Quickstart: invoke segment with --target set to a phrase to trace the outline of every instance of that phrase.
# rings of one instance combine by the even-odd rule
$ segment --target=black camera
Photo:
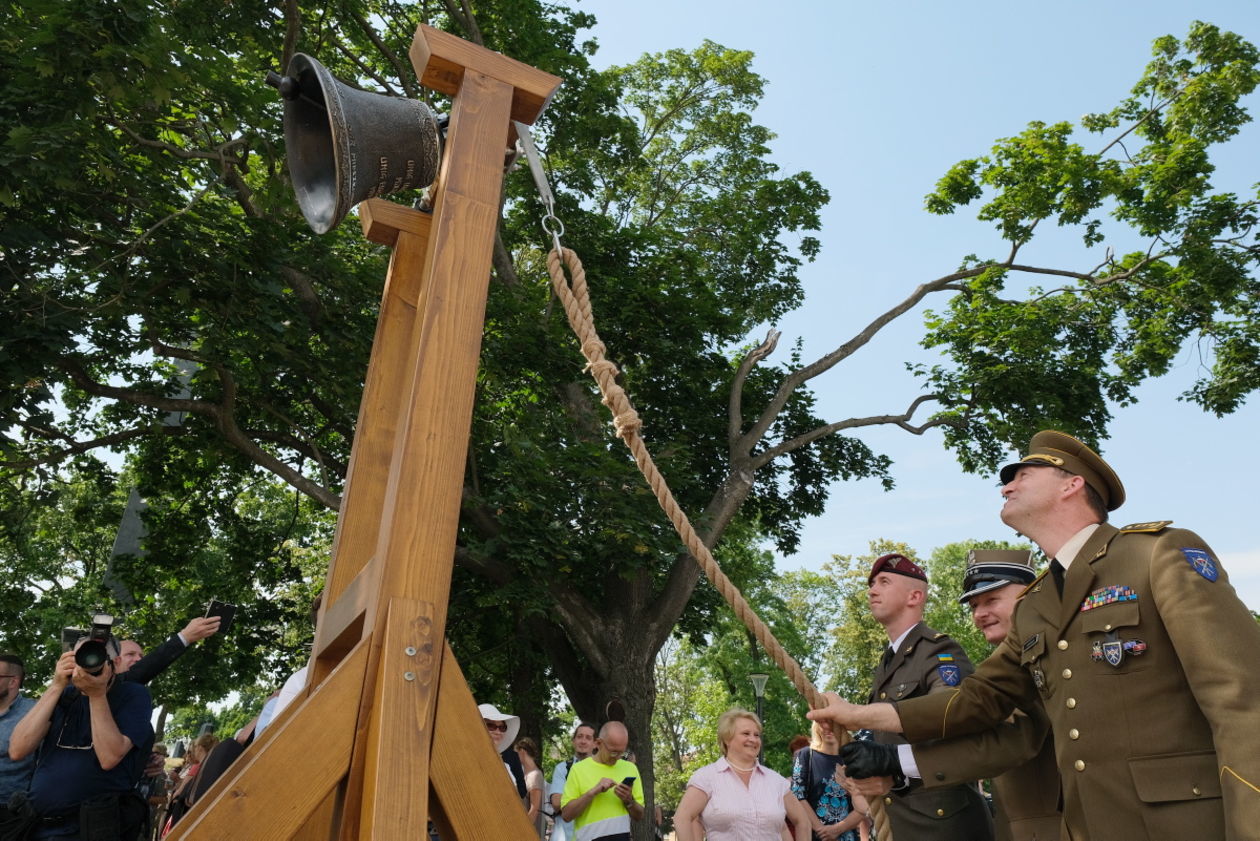
[[[99,612],[92,615],[90,631],[78,631],[74,644],[78,646],[74,657],[76,664],[86,672],[94,676],[99,675],[111,658],[111,642],[116,652],[118,643],[113,643],[112,632],[114,616]],[[75,629],[63,629],[63,644],[70,635]],[[84,640],[81,645],[78,640]]]

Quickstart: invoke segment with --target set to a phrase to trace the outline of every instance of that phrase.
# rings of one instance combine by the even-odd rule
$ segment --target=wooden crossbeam
[[[288,841],[346,774],[353,746],[360,695],[369,649],[366,639],[345,658],[330,676],[273,723],[232,767],[232,774],[220,778],[177,825],[168,840],[250,838],[259,841]]]
[[[512,807],[519,801],[515,787],[507,773],[498,773],[502,761],[495,751],[453,652],[447,644],[443,650],[430,768],[431,787],[440,808],[433,810],[440,838],[457,838],[461,841],[498,841],[505,838],[520,841],[536,841],[537,833],[523,810]]]

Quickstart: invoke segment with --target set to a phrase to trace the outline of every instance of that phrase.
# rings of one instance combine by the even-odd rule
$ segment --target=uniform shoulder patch
[[[943,683],[949,686],[957,686],[961,680],[961,674],[959,666],[954,663],[954,658],[952,654],[938,654],[938,672]]]
[[[1219,570],[1214,560],[1210,554],[1202,549],[1183,547],[1181,550],[1185,559],[1195,572],[1210,582],[1216,582],[1219,577]]]
[[[1168,526],[1172,524],[1170,520],[1136,523],[1121,527],[1120,532],[1125,533],[1157,533],[1163,530]]]

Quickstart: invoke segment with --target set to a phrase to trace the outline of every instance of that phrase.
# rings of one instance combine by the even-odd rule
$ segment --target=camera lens
[[[109,658],[105,642],[94,639],[90,639],[82,644],[75,653],[75,663],[86,672],[95,676],[100,674]]]

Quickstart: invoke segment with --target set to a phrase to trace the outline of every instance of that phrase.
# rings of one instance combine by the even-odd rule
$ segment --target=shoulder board
[[[1157,533],[1163,530],[1174,521],[1169,520],[1130,524],[1125,526],[1120,529],[1120,533]]]
[[[946,634],[938,632],[934,634],[933,639],[936,640],[941,638],[946,637]]]

